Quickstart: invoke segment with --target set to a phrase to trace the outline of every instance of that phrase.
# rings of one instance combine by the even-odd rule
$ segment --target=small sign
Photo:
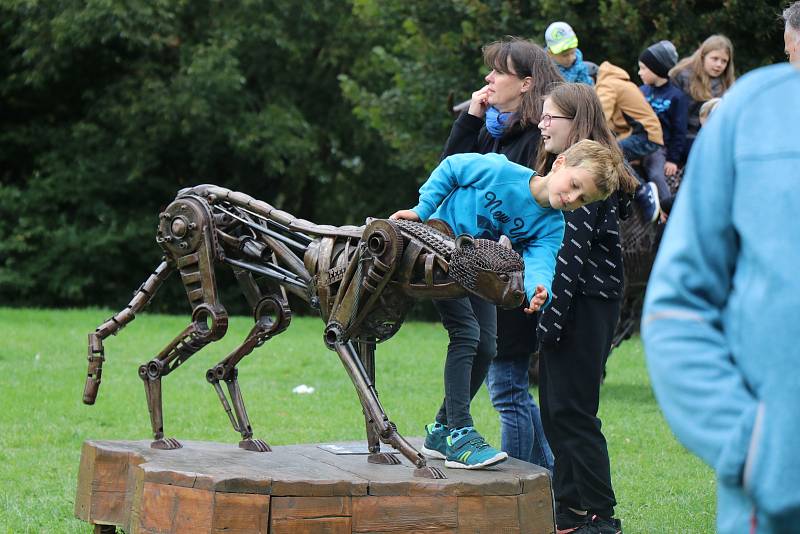
[[[353,443],[351,444],[324,444],[318,445],[318,448],[337,455],[366,455],[370,453],[366,444],[364,443]],[[380,452],[383,453],[399,454],[399,451],[396,450],[387,445],[381,444]]]

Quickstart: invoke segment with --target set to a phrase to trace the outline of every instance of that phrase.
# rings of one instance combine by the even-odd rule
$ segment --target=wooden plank
[[[466,533],[485,534],[491,533],[504,534],[520,534],[520,527],[517,496],[467,496],[458,498],[458,534]]]
[[[95,448],[90,441],[85,441],[82,445],[81,456],[77,480],[77,487],[74,511],[76,517],[84,521],[90,521],[91,505],[92,497],[91,486],[94,470],[94,464]]]
[[[522,492],[522,485],[519,472],[505,470],[502,463],[497,467],[481,470],[470,470],[445,468],[442,460],[429,460],[429,465],[436,466],[445,472],[447,479],[439,480],[417,477],[413,475],[415,467],[401,455],[396,456],[402,461],[401,465],[380,465],[368,463],[366,454],[335,454],[317,447],[297,446],[297,453],[316,463],[322,463],[336,467],[355,476],[369,480],[369,495],[442,496],[477,495],[516,495]],[[341,444],[347,447],[358,445],[359,442]],[[412,438],[412,443],[417,440],[421,446],[421,438]]]
[[[450,496],[427,496],[419,497],[397,496],[367,496],[353,498],[353,532],[363,533],[372,532],[407,532],[416,530],[427,531],[449,529],[454,530],[458,527],[457,506],[457,498]]]
[[[270,495],[251,495],[236,493],[224,493],[216,492],[214,496],[212,530],[212,534],[269,534]]]
[[[191,533],[196,534],[212,534],[213,492],[202,490],[144,482],[139,518],[140,522],[137,527],[147,532],[155,532],[173,534]]]
[[[334,517],[348,517],[352,515],[351,497],[278,497],[272,498],[271,507],[271,516],[273,520],[300,519]]]
[[[89,441],[88,445],[92,448],[91,459],[93,463],[91,478],[88,491],[91,499],[91,504],[89,508],[89,521],[94,523],[113,524],[123,524],[128,514],[128,509],[125,505],[128,498],[128,482],[131,466],[130,453],[123,448],[96,447]]]
[[[351,534],[352,530],[351,517],[334,517],[332,518],[292,519],[272,521],[271,526],[270,534]]]
[[[520,495],[518,499],[519,519],[522,532],[528,534],[555,534],[554,513],[552,495],[549,486],[546,487],[542,486],[536,491]]]

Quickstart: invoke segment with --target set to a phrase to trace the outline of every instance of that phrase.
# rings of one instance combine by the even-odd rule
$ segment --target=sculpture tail
[[[173,270],[166,261],[162,262],[150,276],[134,294],[133,298],[125,308],[96,328],[96,330],[88,335],[88,371],[83,394],[83,403],[90,405],[94,404],[98,393],[102,374],[102,366],[105,359],[103,341],[110,335],[115,334],[134,319],[136,314],[148,304],[160,286],[169,276]]]

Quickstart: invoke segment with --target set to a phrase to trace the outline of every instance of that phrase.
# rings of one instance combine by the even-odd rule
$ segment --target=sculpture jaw
[[[524,283],[522,271],[518,271],[506,273],[498,273],[478,268],[476,274],[476,281],[474,293],[505,309],[513,309],[521,306],[525,299]]]

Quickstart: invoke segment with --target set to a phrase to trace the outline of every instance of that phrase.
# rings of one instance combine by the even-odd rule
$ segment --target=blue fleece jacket
[[[642,332],[652,384],[664,413],[678,438],[715,469],[718,479],[718,531],[722,533],[749,532],[750,519],[756,520],[758,533],[797,532],[800,503],[800,349],[797,332],[800,319],[800,70],[784,63],[756,70],[737,81],[698,136],[654,266],[646,295]]]
[[[557,254],[564,236],[564,217],[560,211],[539,206],[530,192],[530,181],[537,178],[535,171],[510,161],[502,154],[483,154],[468,153],[449,156],[443,160],[419,190],[420,196],[418,205],[412,208],[423,222],[431,218],[441,219],[448,223],[456,235],[467,234],[477,238],[497,240],[502,235],[509,237],[514,247],[522,256],[525,266],[524,285],[529,301],[533,298],[536,286],[542,284],[548,291],[548,304],[551,299],[551,288]]]
[[[683,91],[672,82],[668,82],[660,87],[645,84],[641,85],[640,89],[658,117],[662,127],[664,143],[666,150],[666,160],[679,165],[683,163],[683,158],[686,142],[689,98]]]
[[[576,49],[576,58],[573,64],[569,67],[565,67],[555,62],[553,62],[558,69],[565,81],[573,83],[582,83],[590,85],[594,85],[593,79],[589,76],[587,67],[583,60],[582,52],[578,49]]]

